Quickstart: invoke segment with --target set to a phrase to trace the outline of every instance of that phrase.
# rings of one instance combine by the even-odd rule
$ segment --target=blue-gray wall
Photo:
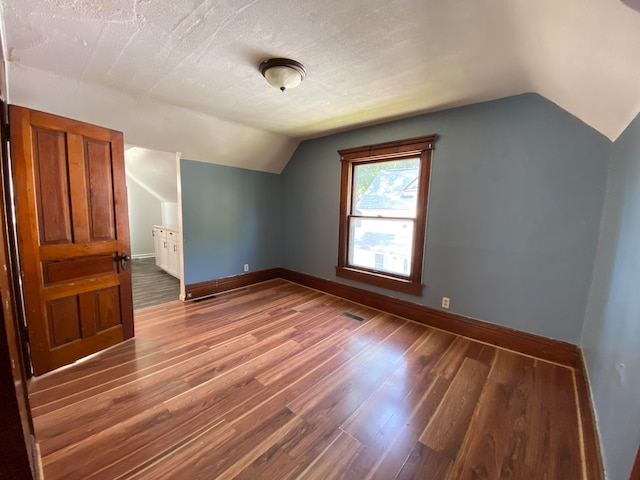
[[[640,114],[611,147],[607,189],[600,238],[584,325],[582,343],[593,396],[608,480],[627,480],[640,442],[640,207]]]
[[[284,253],[282,259],[286,268],[354,285],[430,306],[439,308],[442,296],[451,297],[451,311],[520,330],[574,343],[580,339],[596,249],[605,190],[608,155],[611,141],[539,95],[528,94],[411,118],[302,142],[282,174],[284,198]],[[429,134],[439,134],[433,158],[424,273],[425,290],[422,297],[405,295],[340,279],[335,276],[339,206],[339,149]]]
[[[189,284],[216,279],[243,273],[243,265],[248,263],[252,272],[282,266],[281,255],[283,251],[281,243],[282,227],[280,180],[279,175],[182,159],[180,163],[184,250],[184,282]]]

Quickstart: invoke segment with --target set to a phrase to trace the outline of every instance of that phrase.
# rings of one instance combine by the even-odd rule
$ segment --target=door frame
[[[6,84],[3,77],[0,86],[0,119],[2,127],[2,144],[0,148],[0,170],[2,177],[0,184],[0,195],[2,203],[0,207],[0,259],[3,266],[0,270],[0,293],[2,324],[0,328],[0,402],[4,420],[0,429],[0,433],[4,440],[4,446],[0,451],[0,470],[11,478],[41,478],[41,461],[37,447],[26,382],[30,369],[25,352],[26,344],[21,337],[20,321],[25,321],[21,307],[21,298],[17,290],[19,283],[16,279],[17,254],[13,237],[9,228],[13,225],[10,192],[10,176],[8,152],[7,109],[5,101]]]

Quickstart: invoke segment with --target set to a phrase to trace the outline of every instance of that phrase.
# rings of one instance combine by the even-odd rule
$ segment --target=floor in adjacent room
[[[421,325],[281,280],[274,280],[187,304],[178,301],[136,311],[136,337],[82,362],[30,381],[30,398],[46,480],[65,479],[368,479],[583,479],[583,453],[573,370]]]
[[[157,266],[154,257],[149,257],[145,258],[135,258],[131,260],[132,278],[132,289],[134,310],[140,309],[165,303],[179,299],[180,281]]]

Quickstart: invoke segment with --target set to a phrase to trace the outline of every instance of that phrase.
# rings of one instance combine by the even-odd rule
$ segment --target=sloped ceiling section
[[[545,97],[579,118],[612,140],[616,139],[640,111],[640,13],[618,0],[574,0],[552,1],[518,1],[522,8],[515,9],[514,23],[521,33],[521,56],[525,64],[532,91]]]
[[[125,150],[125,159],[126,175],[137,183],[157,199],[162,202],[170,202],[177,203],[178,197],[177,177],[178,161],[175,153],[163,152],[136,147],[127,146]]]
[[[619,0],[448,0],[374,0],[347,2],[340,0],[195,0],[178,2],[167,0],[2,0],[8,58],[11,102],[63,107],[85,117],[103,117],[131,137],[126,141],[161,150],[180,150],[189,158],[270,171],[282,169],[300,139],[411,115],[528,92],[541,94],[614,140],[640,110],[640,14]],[[306,64],[309,75],[298,88],[282,93],[267,84],[258,71],[259,62],[273,56],[291,57]],[[51,101],[51,83],[62,86],[65,97]],[[157,115],[158,125],[147,125],[155,119],[141,119],[148,114]],[[78,98],[89,105],[66,105]],[[90,98],[101,93],[103,102]]]
[[[11,62],[8,71],[10,103],[45,111],[122,131],[126,143],[150,149],[171,152],[182,151],[182,158],[274,173],[280,173],[297,147],[298,141],[283,135],[225,120],[193,110],[163,102],[143,95],[137,95],[35,69],[29,69]]]

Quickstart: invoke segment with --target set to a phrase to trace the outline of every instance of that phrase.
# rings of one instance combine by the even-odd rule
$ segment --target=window
[[[342,150],[338,151],[342,161],[338,265],[335,272],[338,276],[416,295],[422,295],[422,271],[426,224],[427,204],[432,148],[437,136],[432,135],[399,141]]]

